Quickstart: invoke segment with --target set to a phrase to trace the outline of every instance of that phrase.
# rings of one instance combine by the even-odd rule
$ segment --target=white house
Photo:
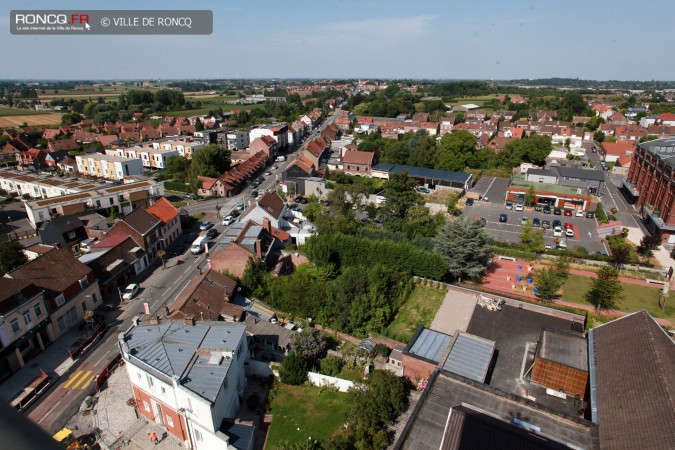
[[[269,220],[272,227],[278,228],[283,230],[287,230],[294,227],[290,222],[292,215],[288,212],[288,208],[286,204],[276,192],[272,191],[265,194],[257,200],[257,202],[245,210],[239,221],[244,222],[251,220],[257,223],[262,223],[265,218]]]
[[[134,325],[127,331],[119,335],[119,345],[138,410],[147,420],[152,421],[183,442],[187,448],[198,450],[212,450],[251,449],[253,445],[252,430],[245,425],[232,423],[231,419],[236,416],[246,384],[245,363],[250,358],[244,323],[209,322],[196,322],[190,318],[184,321],[156,321],[139,324],[136,318]],[[241,427],[249,428],[248,433],[241,433]],[[236,447],[230,443],[237,440]]]

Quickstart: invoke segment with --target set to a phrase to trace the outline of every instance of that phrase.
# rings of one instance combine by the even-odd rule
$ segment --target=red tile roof
[[[156,203],[151,206],[147,208],[147,211],[153,215],[158,218],[165,224],[169,223],[179,215],[179,210],[164,197],[161,197]]]
[[[373,152],[358,151],[352,150],[347,150],[343,157],[343,164],[353,164],[372,165],[374,159],[375,153]]]
[[[128,239],[131,239],[131,237],[127,235],[127,236],[122,235],[116,236],[105,236],[101,241],[100,241],[90,246],[92,248],[111,248],[115,247],[119,245]]]
[[[602,148],[607,154],[616,156],[625,155],[627,151],[631,151],[636,147],[636,143],[632,141],[618,141],[614,143],[610,142],[602,142]]]

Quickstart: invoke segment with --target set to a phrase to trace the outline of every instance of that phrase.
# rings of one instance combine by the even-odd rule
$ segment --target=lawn
[[[617,303],[617,308],[623,311],[629,312],[633,312],[645,309],[654,317],[667,318],[672,319],[675,315],[675,296],[670,295],[666,302],[666,306],[663,312],[658,308],[659,291],[659,287],[652,287],[636,285],[628,283],[623,283],[623,298]],[[584,297],[591,285],[593,279],[577,275],[570,275],[563,288],[563,300],[575,303],[588,305]]]
[[[402,342],[407,342],[412,336],[420,323],[422,323],[427,327],[429,327],[442,303],[447,291],[427,286],[417,285],[408,300],[403,304],[394,320],[387,329],[387,336]]]
[[[345,415],[350,409],[348,394],[333,391],[316,387],[280,385],[271,405],[272,422],[268,433],[267,448],[272,449],[278,448],[279,444],[284,441],[296,443],[307,442],[310,438],[313,440],[324,441],[334,433],[339,430],[345,421]]]

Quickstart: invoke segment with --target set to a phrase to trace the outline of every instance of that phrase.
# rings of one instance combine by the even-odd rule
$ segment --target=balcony
[[[622,180],[623,186],[629,194],[636,198],[639,197],[639,192],[636,188],[636,184],[627,180],[627,178],[623,177]]]
[[[656,226],[662,231],[675,231],[675,225],[669,225],[664,222],[660,216],[660,210],[653,210],[650,205],[644,205],[643,210]]]

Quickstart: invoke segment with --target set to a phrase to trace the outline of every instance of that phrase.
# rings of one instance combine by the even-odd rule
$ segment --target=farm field
[[[34,115],[39,115],[50,114],[46,111],[41,111],[35,110],[14,108],[4,107],[0,107],[0,117],[5,116],[14,116],[19,115],[23,116]]]
[[[40,114],[9,115],[9,116],[0,114],[0,128],[5,128],[21,126],[25,123],[29,126],[48,125],[55,125],[61,123],[61,114],[57,113],[44,113]]]

